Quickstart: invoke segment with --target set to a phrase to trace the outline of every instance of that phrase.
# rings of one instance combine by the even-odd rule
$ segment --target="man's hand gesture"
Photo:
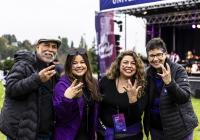
[[[39,76],[42,82],[45,82],[49,80],[52,76],[56,74],[55,67],[55,65],[52,65],[48,67],[43,69],[39,72]]]

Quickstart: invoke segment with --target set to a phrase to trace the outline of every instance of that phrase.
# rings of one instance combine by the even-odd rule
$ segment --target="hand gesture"
[[[162,72],[162,74],[158,73],[158,75],[160,75],[163,80],[163,81],[167,86],[171,81],[171,71],[168,63],[166,64],[167,68],[163,67],[165,66],[161,64]]]
[[[129,99],[129,103],[133,103],[137,101],[137,97],[139,92],[139,90],[141,87],[142,86],[137,86],[137,81],[136,79],[133,86],[131,82],[129,78],[126,88],[125,86],[124,88],[126,91]]]
[[[69,87],[65,90],[64,97],[71,99],[75,97],[81,92],[82,92],[83,83],[81,83],[81,82],[76,85],[77,81],[77,79],[75,79],[72,83],[70,87]]]
[[[48,81],[52,76],[56,74],[55,67],[55,65],[52,65],[48,67],[43,69],[39,72],[39,76],[41,81],[44,82]]]

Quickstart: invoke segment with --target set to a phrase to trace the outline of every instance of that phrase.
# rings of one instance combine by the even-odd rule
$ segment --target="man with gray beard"
[[[55,70],[55,65],[53,65],[53,62],[56,57],[61,41],[57,39],[38,39],[36,46],[35,53],[27,51],[18,51],[14,56],[15,63],[9,73],[6,79],[6,91],[4,104],[0,116],[0,128],[1,132],[5,134],[9,140],[52,140],[52,135],[54,123],[54,115],[52,101],[53,89],[54,85],[59,77]]]

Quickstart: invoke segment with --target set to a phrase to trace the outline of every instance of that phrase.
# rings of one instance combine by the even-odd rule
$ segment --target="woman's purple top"
[[[80,125],[83,114],[83,109],[85,105],[85,102],[83,96],[82,96],[79,98],[69,99],[65,97],[64,96],[65,91],[71,84],[71,83],[67,76],[62,76],[56,85],[54,90],[53,103],[55,111],[55,119],[56,121],[54,135],[54,140],[74,140],[79,130]],[[96,123],[97,113],[97,104],[95,104],[90,122],[88,123],[91,125],[93,132],[91,132],[91,139],[94,139],[94,135]]]

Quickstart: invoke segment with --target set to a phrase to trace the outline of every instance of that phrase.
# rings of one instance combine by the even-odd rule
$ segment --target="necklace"
[[[127,81],[123,82],[120,82],[119,78],[117,78],[116,83],[118,93],[122,94],[126,92],[124,88],[125,87],[127,86]],[[120,83],[121,83],[121,84],[120,85]]]

